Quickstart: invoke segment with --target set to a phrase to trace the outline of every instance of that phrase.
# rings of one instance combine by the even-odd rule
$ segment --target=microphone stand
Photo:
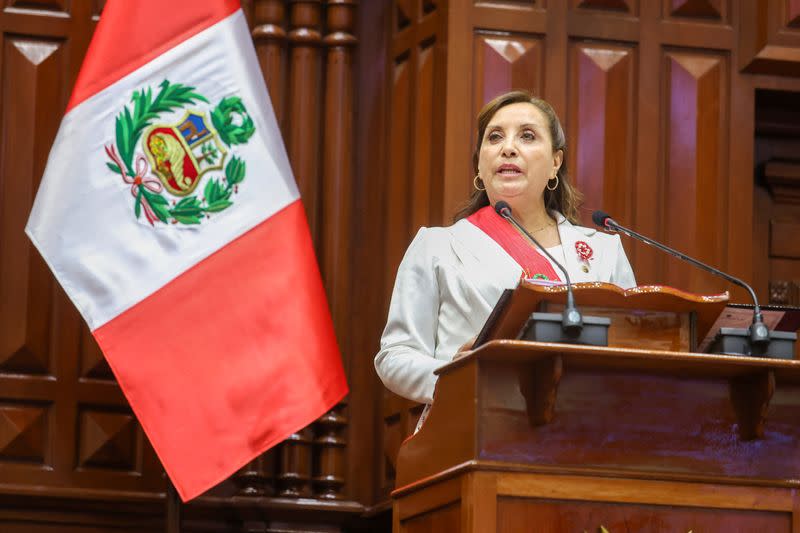
[[[495,211],[509,222],[539,250],[559,268],[565,277],[567,294],[566,299],[566,305],[561,315],[550,313],[533,312],[529,319],[518,337],[526,340],[533,340],[545,342],[564,342],[602,346],[607,346],[607,332],[611,319],[604,317],[583,317],[575,304],[573,288],[568,271],[513,217],[509,204],[504,201],[498,201],[494,207]],[[548,326],[560,318],[561,325],[560,332],[554,331]]]
[[[621,233],[645,243],[710,273],[718,276],[747,290],[754,303],[753,319],[749,329],[722,327],[710,349],[716,353],[723,353],[733,355],[750,355],[763,356],[770,352],[775,357],[792,359],[794,355],[793,341],[788,343],[792,353],[783,353],[787,351],[786,341],[790,341],[783,332],[770,332],[763,320],[763,316],[755,293],[751,286],[742,280],[704,263],[681,252],[658,242],[619,224],[608,215],[600,211],[596,211],[593,215],[593,221],[602,228]]]

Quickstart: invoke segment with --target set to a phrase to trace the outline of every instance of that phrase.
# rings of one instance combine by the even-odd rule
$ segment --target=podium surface
[[[421,430],[402,445],[397,462],[397,481],[394,493],[394,532],[452,531],[503,532],[620,531],[707,531],[800,532],[800,361],[725,356],[625,347],[596,347],[503,340],[495,340],[441,369],[433,405]]]

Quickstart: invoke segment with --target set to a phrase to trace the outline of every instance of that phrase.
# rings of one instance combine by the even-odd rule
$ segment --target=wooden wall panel
[[[568,135],[569,165],[573,181],[585,196],[583,217],[584,225],[591,225],[591,211],[602,208],[621,220],[631,220],[632,177],[635,148],[634,142],[635,94],[635,50],[629,47],[604,44],[576,42],[572,44],[570,56],[570,115],[565,127]]]
[[[724,58],[718,56],[670,52],[665,55],[666,66],[665,70],[667,90],[663,111],[666,130],[665,140],[664,213],[663,239],[672,246],[709,264],[722,265],[724,256],[724,240],[717,237],[724,232],[726,216],[723,204],[727,166],[727,120],[725,110],[728,104],[727,89],[727,70]],[[664,282],[677,287],[700,291],[709,287],[698,278],[695,268],[672,261],[666,270]]]
[[[796,0],[764,0],[759,2],[741,2],[742,18],[739,36],[739,46],[742,53],[739,57],[738,67],[747,72],[769,74],[783,76],[800,76],[800,26],[798,26],[798,6]]]
[[[703,19],[704,22],[723,22],[728,20],[728,0],[663,0],[663,10],[666,17],[681,17],[697,19]]]
[[[786,26],[792,28],[800,28],[800,1],[796,0],[787,0],[786,3],[786,17],[785,15]]]
[[[47,375],[52,373],[51,309],[55,295],[52,280],[47,268],[24,233],[24,228],[42,170],[42,154],[46,153],[58,127],[58,116],[49,116],[43,108],[43,102],[60,100],[59,86],[63,81],[62,74],[66,58],[63,42],[8,36],[3,44],[3,109],[2,120],[3,156],[0,162],[1,184],[0,195],[0,239],[5,249],[16,251],[0,255],[0,368],[6,372]]]
[[[0,314],[0,412],[0,494],[37,486],[40,491],[94,491],[105,496],[119,490],[156,493],[163,488],[162,472],[88,330],[25,235],[24,227],[82,55],[94,25],[93,17],[99,4],[64,2],[14,2],[8,5],[2,17],[3,36],[0,66],[2,73],[0,120],[2,155],[0,162]]]
[[[410,228],[416,228],[429,225],[435,219],[430,211],[436,203],[432,193],[434,166],[433,150],[435,146],[434,137],[439,132],[436,123],[434,110],[435,104],[434,90],[436,61],[432,42],[425,42],[418,46],[416,72],[417,81],[414,88],[413,133],[408,132],[413,143],[414,151],[409,175],[411,203]]]
[[[625,504],[619,503],[603,503],[544,500],[533,502],[518,498],[501,498],[498,503],[498,525],[502,525],[504,531],[518,531],[535,522],[542,531],[601,531],[601,526],[608,531],[669,531],[673,532],[706,531],[767,531],[774,533],[793,531],[791,513],[770,511],[753,511],[749,510]]]
[[[541,37],[527,36],[507,36],[478,33],[475,37],[474,85],[475,103],[473,115],[476,115],[483,105],[498,95],[513,89],[525,89],[541,96],[543,92],[542,82],[543,72],[543,45]]]
[[[585,9],[601,11],[611,11],[629,14],[636,14],[638,11],[638,0],[571,0],[571,7],[575,9]]]
[[[410,165],[410,150],[411,70],[413,66],[409,65],[407,56],[398,59],[393,66],[390,102],[390,117],[389,143],[392,148],[389,155],[389,177],[387,185],[387,195],[390,200],[385,204],[387,253],[385,268],[391,272],[396,271],[408,242],[412,230],[407,215],[410,203],[408,196]],[[389,279],[384,294],[389,295],[393,286],[393,279]]]
[[[440,114],[447,104],[444,85],[446,48],[444,21],[446,2],[431,2],[416,0],[393,1],[388,58],[388,102],[387,168],[384,182],[383,215],[382,219],[384,240],[382,308],[378,314],[379,334],[383,327],[394,282],[394,275],[408,245],[421,226],[441,225],[452,214],[443,207],[446,187],[445,162],[442,156],[446,128]],[[386,498],[392,487],[394,477],[393,462],[401,441],[419,416],[420,407],[384,390],[381,398],[382,428],[379,486]],[[376,342],[372,356],[379,349]]]

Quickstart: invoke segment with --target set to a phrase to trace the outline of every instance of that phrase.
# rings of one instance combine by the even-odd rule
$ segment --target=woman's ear
[[[553,157],[553,165],[556,173],[557,173],[561,166],[563,162],[563,157],[564,153],[563,150],[559,149],[554,152]]]

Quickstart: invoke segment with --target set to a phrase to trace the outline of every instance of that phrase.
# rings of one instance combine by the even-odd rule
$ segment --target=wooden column
[[[290,20],[291,30],[288,35],[290,50],[288,112],[291,119],[286,136],[287,150],[305,208],[314,244],[319,247],[319,211],[320,197],[319,152],[321,122],[320,117],[320,98],[321,22],[322,0],[292,0],[290,4]]]
[[[258,0],[254,6],[254,26],[252,33],[260,66],[267,86],[272,104],[282,132],[286,135],[286,131],[284,122],[286,65],[286,54],[287,34],[283,27],[286,22],[285,17],[285,0]]]

